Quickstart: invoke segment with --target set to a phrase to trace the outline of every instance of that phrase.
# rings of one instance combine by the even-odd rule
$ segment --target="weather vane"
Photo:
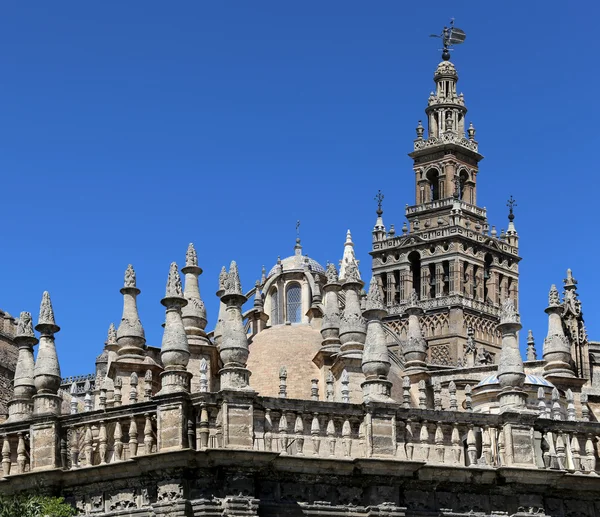
[[[445,26],[440,34],[431,34],[430,37],[434,37],[442,39],[443,46],[442,53],[442,59],[447,62],[450,58],[450,53],[451,47],[462,43],[466,40],[466,35],[464,31],[458,28],[454,27],[454,18],[452,18],[450,22],[450,26]]]
[[[513,221],[515,217],[513,211],[513,207],[517,206],[516,200],[514,199],[512,195],[511,195],[509,200],[508,201],[506,206],[509,207],[509,214],[508,218],[511,222]]]
[[[296,229],[297,239],[301,238],[300,237],[300,220],[297,220],[296,225]]]
[[[383,193],[379,189],[378,192],[374,199],[378,204],[378,209],[376,212],[379,217],[383,214],[382,205],[382,204],[384,197]]]

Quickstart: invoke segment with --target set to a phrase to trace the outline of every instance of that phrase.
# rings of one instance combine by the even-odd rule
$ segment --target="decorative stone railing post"
[[[285,366],[281,366],[279,372],[279,397],[282,398],[286,398],[287,396],[287,370]]]
[[[537,395],[538,401],[538,405],[537,405],[539,413],[539,418],[546,418],[546,410],[545,391],[543,387],[539,387],[538,390]]]
[[[580,402],[582,414],[582,421],[586,421],[585,422],[589,421],[589,414],[588,399],[588,395],[585,393],[581,393],[580,396]]]
[[[458,410],[457,391],[456,385],[454,381],[450,381],[448,386],[449,398],[449,402],[450,410],[452,411],[456,411]]]
[[[92,393],[91,384],[89,379],[86,379],[85,383],[84,384],[84,411],[87,412],[92,411]]]
[[[320,424],[317,412],[313,416],[311,423],[311,437],[313,448],[313,455],[318,456],[320,449],[320,439],[321,441],[320,435],[321,431],[320,430]]]
[[[411,381],[409,376],[404,376],[403,379],[403,408],[408,410],[411,406]]]
[[[472,411],[472,389],[470,385],[466,385],[464,390],[465,396],[465,407],[466,411]]]
[[[333,401],[334,399],[334,385],[335,379],[330,369],[327,373],[326,378],[326,400],[329,401]]]
[[[557,388],[553,388],[551,397],[552,401],[552,420],[562,420],[561,410],[560,403],[560,394]]]
[[[349,388],[349,375],[346,369],[343,369],[340,381],[341,387],[341,401],[344,403],[350,403]]]
[[[566,393],[567,407],[567,420],[570,421],[575,421],[576,419],[576,412],[574,402],[574,397],[573,392],[569,388]]]
[[[312,379],[311,382],[311,400],[318,401],[319,399],[319,394],[318,379]]]

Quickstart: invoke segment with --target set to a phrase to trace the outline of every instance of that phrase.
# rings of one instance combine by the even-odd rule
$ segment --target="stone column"
[[[37,357],[34,368],[34,383],[37,393],[33,398],[34,404],[34,415],[48,414],[59,415],[61,408],[61,399],[57,394],[61,380],[60,368],[55,346],[54,336],[60,329],[55,322],[54,314],[49,294],[47,291],[43,293],[38,322],[35,328],[40,334],[40,342]]]
[[[166,315],[161,350],[161,360],[165,369],[160,375],[161,389],[158,395],[190,391],[190,379],[192,374],[186,370],[190,356],[188,341],[181,313],[181,309],[188,303],[183,296],[181,282],[176,263],[172,262],[170,268],[165,296],[160,303],[166,307]]]
[[[523,390],[525,376],[523,362],[519,348],[517,333],[522,327],[512,299],[507,298],[503,303],[500,321],[497,327],[502,335],[502,345],[498,369],[498,378],[501,390],[498,397],[500,404],[500,411],[525,409],[527,395]]]
[[[250,372],[246,367],[249,353],[247,337],[245,332],[241,310],[242,305],[246,302],[246,298],[242,293],[242,289],[236,262],[232,260],[229,272],[224,282],[225,292],[221,299],[226,305],[226,313],[223,325],[223,334],[220,347],[220,355],[223,366],[219,373],[220,377],[221,389],[236,390],[251,390],[249,383]]]
[[[342,288],[338,280],[338,274],[334,264],[329,263],[326,270],[327,278],[327,283],[323,286],[324,296],[324,311],[323,320],[320,332],[323,338],[321,350],[326,352],[335,353],[339,352],[340,346],[340,310],[339,306],[338,293]]]
[[[392,383],[387,379],[390,368],[389,354],[386,342],[386,336],[381,319],[387,315],[383,301],[383,294],[375,278],[372,277],[367,298],[367,305],[363,316],[368,320],[365,343],[361,366],[366,379],[361,385],[363,392],[363,399],[365,403],[372,401],[391,401],[390,395]]]
[[[17,332],[13,340],[19,349],[14,378],[14,393],[12,398],[8,404],[8,412],[9,416],[7,422],[14,422],[30,419],[33,409],[33,403],[32,398],[35,393],[34,374],[34,365],[33,346],[39,342],[34,334],[31,315],[29,312],[21,312],[19,319]]]
[[[134,359],[143,360],[144,356],[145,333],[139,318],[136,299],[141,292],[136,286],[136,273],[130,263],[125,273],[124,286],[120,291],[124,298],[122,319],[117,331],[117,342],[119,346],[118,354],[119,358],[124,357]]]
[[[426,362],[428,345],[422,334],[418,316],[424,312],[420,307],[419,308],[417,294],[414,289],[408,301],[406,311],[408,318],[408,324],[407,339],[404,347],[405,369],[405,373],[408,375],[423,373],[427,371],[427,366]]]
[[[555,285],[552,285],[549,295],[549,306],[545,311],[548,315],[549,320],[548,327],[548,333],[543,345],[544,377],[565,377],[570,378],[575,377],[571,352],[571,348],[568,340],[564,333],[561,316],[562,308],[558,291]]]
[[[359,278],[358,269],[355,261],[346,265],[344,282],[343,287],[345,294],[345,305],[340,322],[340,339],[341,343],[340,352],[341,357],[354,358],[361,358],[366,335],[366,323],[362,315],[360,305],[360,290],[364,284]]]

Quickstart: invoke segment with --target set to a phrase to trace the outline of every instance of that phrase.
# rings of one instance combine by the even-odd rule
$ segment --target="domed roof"
[[[542,377],[530,374],[526,374],[525,384],[543,387],[554,388],[554,385],[550,382]],[[497,374],[495,374],[485,378],[476,385],[475,388],[479,387],[499,384],[499,382]]]
[[[252,338],[249,348],[249,354],[247,366],[251,373],[249,383],[251,388],[259,392],[261,396],[277,397],[279,393],[279,372],[282,365],[287,371],[287,398],[310,399],[311,395],[311,379],[321,379],[320,370],[312,360],[320,349],[322,338],[320,332],[305,323],[298,325],[280,325],[265,329]],[[322,380],[319,387],[324,390]]]
[[[310,271],[325,274],[325,269],[315,260],[306,255],[301,255],[302,247],[298,238],[295,248],[295,254],[281,260],[281,264],[284,272],[295,271],[304,271],[304,264],[307,263]],[[273,276],[278,271],[279,261],[270,270],[266,278]]]
[[[437,67],[434,76],[434,80],[437,80],[443,77],[454,78],[455,80],[458,76],[457,72],[453,64],[449,61],[441,61]]]

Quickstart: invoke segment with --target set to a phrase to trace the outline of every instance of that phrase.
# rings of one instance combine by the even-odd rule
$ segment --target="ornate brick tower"
[[[389,316],[386,320],[389,330],[398,343],[405,341],[407,328],[406,303],[413,289],[424,312],[420,317],[421,328],[429,346],[428,363],[443,366],[468,366],[498,362],[501,334],[496,330],[503,301],[511,297],[518,311],[518,236],[514,225],[513,200],[508,203],[510,209],[508,230],[497,233],[494,226],[490,232],[485,208],[477,205],[477,180],[480,162],[484,157],[479,153],[473,124],[465,130],[466,107],[463,94],[457,94],[458,74],[446,51],[434,74],[435,91],[430,94],[426,110],[427,134],[420,120],[416,129],[417,137],[410,157],[414,160],[415,182],[415,205],[405,208],[409,225],[404,224],[401,235],[396,235],[393,226],[388,234],[383,223],[380,194],[377,220],[373,233],[373,271],[385,293]]]

